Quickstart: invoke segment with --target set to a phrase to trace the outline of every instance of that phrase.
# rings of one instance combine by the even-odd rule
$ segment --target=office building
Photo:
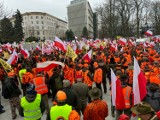
[[[26,39],[27,38],[31,36],[35,36],[36,37],[40,40],[53,40],[55,35],[59,37],[65,37],[65,33],[67,29],[67,22],[58,18],[47,13],[39,12],[27,12],[23,14],[22,13],[23,20],[23,24],[22,22],[23,31]],[[14,16],[10,19],[12,23],[13,26],[14,24],[15,18]]]
[[[93,12],[89,2],[86,0],[74,0],[72,1],[71,1],[69,6],[67,8],[68,19],[69,29],[71,29],[75,35],[76,36],[81,37],[82,33],[84,27],[86,27],[88,31],[90,37],[93,37]]]

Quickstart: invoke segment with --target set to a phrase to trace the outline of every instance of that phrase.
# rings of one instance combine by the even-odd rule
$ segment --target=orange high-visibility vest
[[[91,80],[88,75],[89,71],[90,70],[85,70],[87,71],[83,72],[83,83],[87,84],[88,86],[92,86],[93,82]]]
[[[125,104],[125,108],[131,108],[131,102],[130,98],[132,90],[133,89],[129,86],[127,86],[122,89],[123,90],[124,100]]]
[[[35,86],[35,90],[36,90],[38,94],[44,94],[48,92],[48,89],[46,84],[45,83],[45,77],[41,76],[39,76],[35,78],[34,77],[33,82]]]

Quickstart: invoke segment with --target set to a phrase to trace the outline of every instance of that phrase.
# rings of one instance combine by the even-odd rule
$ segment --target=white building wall
[[[23,31],[25,34],[25,38],[32,36],[34,36],[42,40],[44,39],[53,40],[55,36],[55,35],[59,37],[65,37],[65,33],[67,29],[67,22],[64,21],[60,19],[46,13],[36,12],[30,12],[22,14],[23,18],[23,24],[22,22]],[[14,20],[16,19],[12,18],[11,17],[11,21],[14,26]]]

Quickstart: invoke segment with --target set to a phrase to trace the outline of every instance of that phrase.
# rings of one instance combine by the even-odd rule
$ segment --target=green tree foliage
[[[21,14],[19,10],[17,10],[15,17],[16,21],[15,19],[15,27],[14,25],[15,31],[15,40],[16,42],[20,42],[24,36],[22,25],[23,19]]]
[[[34,42],[32,41],[38,42],[38,39],[36,37],[32,36],[25,39],[27,40],[24,41],[29,42]]]
[[[1,29],[0,35],[1,33],[0,37],[1,35],[1,41],[5,43],[8,42],[13,42],[14,33],[14,29],[12,25],[12,24],[8,18],[4,17],[1,21],[0,23]]]
[[[88,31],[86,27],[84,27],[82,33],[82,37],[88,39]]]
[[[69,41],[74,40],[74,34],[72,30],[70,29],[71,30],[67,30],[66,33],[66,39]]]

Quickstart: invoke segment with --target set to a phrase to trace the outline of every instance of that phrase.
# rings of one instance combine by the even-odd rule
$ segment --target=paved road
[[[2,114],[0,114],[0,120],[12,120],[11,117],[11,112],[8,100],[7,100],[2,97],[1,96],[2,101],[1,99],[2,105],[3,105],[5,110],[6,110],[6,112]],[[103,99],[106,100],[107,103],[109,108],[109,116],[105,119],[108,120],[113,120],[115,119],[111,117],[110,106],[110,98],[109,91],[108,93],[103,95]],[[18,112],[17,110],[17,115],[19,116],[17,116],[16,120],[23,120],[23,118],[18,115]],[[46,114],[44,114],[41,120],[46,120]],[[50,106],[52,106],[52,103],[50,98],[49,101]],[[0,83],[0,87],[1,89],[1,85]]]

